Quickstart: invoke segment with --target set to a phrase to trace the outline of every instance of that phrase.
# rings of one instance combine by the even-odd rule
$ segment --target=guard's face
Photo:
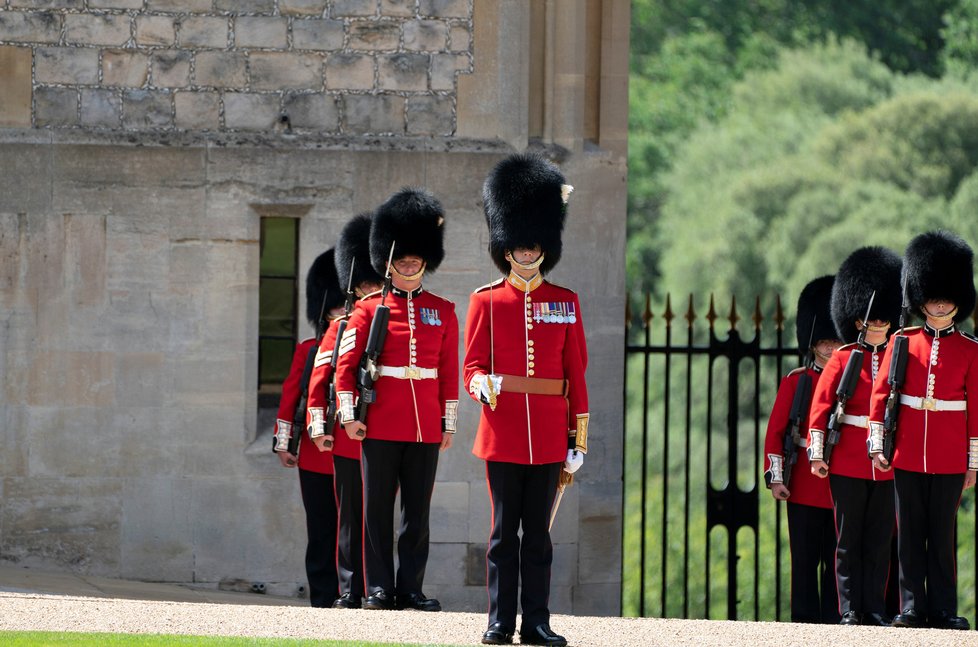
[[[393,267],[401,274],[407,276],[412,276],[421,271],[423,264],[423,260],[421,257],[413,255],[409,255],[397,259],[393,261]]]
[[[355,287],[355,294],[359,297],[378,291],[382,288],[382,285],[380,284],[368,282],[363,282]]]
[[[524,265],[530,264],[536,261],[540,256],[542,252],[540,245],[536,245],[532,248],[518,248],[512,251],[511,254],[512,258],[517,262]]]
[[[822,357],[829,357],[837,349],[842,345],[842,341],[835,339],[828,340],[819,340],[814,347],[817,354]]]
[[[925,314],[937,318],[945,317],[952,313],[955,309],[955,303],[947,299],[934,299],[932,300],[928,300],[924,305]]]

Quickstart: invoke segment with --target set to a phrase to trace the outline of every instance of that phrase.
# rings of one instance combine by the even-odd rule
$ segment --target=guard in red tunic
[[[362,520],[362,484],[360,466],[361,442],[350,438],[339,426],[338,417],[331,420],[330,429],[325,429],[325,420],[329,411],[330,380],[333,375],[332,361],[336,339],[342,318],[336,318],[332,322],[319,347],[310,381],[308,405],[311,430],[315,445],[333,454],[335,499],[338,511],[338,529],[336,563],[340,595],[333,604],[333,608],[360,608],[363,594]],[[336,248],[336,271],[341,282],[352,286],[358,299],[380,289],[384,279],[372,268],[369,251],[369,234],[372,214],[364,213],[354,217],[342,230]]]
[[[864,247],[853,252],[839,268],[832,291],[832,317],[838,334],[846,344],[838,349],[827,363],[816,388],[810,413],[809,450],[812,473],[829,479],[834,507],[837,538],[836,573],[841,624],[885,626],[891,622],[886,615],[885,594],[895,519],[892,479],[892,471],[877,469],[867,455],[868,420],[873,381],[878,374],[887,372],[883,358],[891,323],[898,320],[901,301],[900,279],[901,261],[897,254],[883,247]],[[854,387],[841,398],[838,393],[848,370],[856,371]],[[839,433],[838,442],[832,448],[833,428]]]
[[[449,448],[456,429],[458,397],[458,323],[453,303],[421,288],[424,271],[435,271],[443,258],[444,213],[439,202],[424,189],[401,189],[377,209],[370,227],[370,252],[374,270],[383,274],[391,257],[391,292],[369,295],[358,302],[341,341],[336,380],[341,422],[350,438],[363,438],[361,460],[364,503],[364,565],[366,584],[365,609],[411,608],[426,611],[440,611],[440,602],[426,597],[422,590],[429,549],[429,509],[440,449]],[[369,337],[381,304],[389,310],[386,339],[378,355],[372,358]],[[398,569],[395,577],[393,560],[394,500],[400,490],[401,524],[398,533]],[[367,405],[365,421],[358,420],[355,397],[370,403],[370,392],[364,378],[373,379],[373,402]]]
[[[791,622],[835,624],[839,622],[838,601],[834,566],[836,542],[832,500],[828,482],[812,474],[805,449],[811,396],[827,361],[840,344],[830,315],[830,301],[834,276],[823,276],[812,281],[803,289],[798,302],[796,327],[798,346],[805,354],[805,366],[791,371],[781,382],[769,420],[765,440],[765,481],[775,500],[786,500],[791,560]],[[791,450],[795,463],[786,469],[786,442],[795,445]],[[785,483],[784,475],[790,472],[789,482]]]
[[[334,469],[332,454],[319,452],[301,425],[294,425],[296,409],[311,375],[306,370],[307,362],[311,368],[316,346],[316,338],[302,340],[296,347],[289,375],[283,385],[275,435],[276,439],[275,449],[283,466],[292,468],[298,465],[301,495],[305,511],[308,541],[305,559],[311,607],[330,607],[338,595],[337,571],[334,557],[336,549],[336,504],[332,494]],[[342,313],[343,296],[338,283],[334,262],[334,251],[330,249],[316,258],[309,271],[306,283],[306,316],[314,327],[318,326],[321,313]],[[301,434],[297,457],[287,452],[288,441],[292,434]]]
[[[893,626],[969,629],[968,620],[957,615],[957,600],[954,532],[957,508],[964,489],[974,486],[978,456],[978,340],[956,327],[974,313],[976,294],[973,279],[973,254],[969,245],[952,233],[939,231],[919,235],[910,242],[905,253],[907,298],[912,312],[925,318],[925,326],[906,330],[909,351],[905,377],[900,393],[892,465],[895,476],[899,547],[901,613],[894,618]],[[870,449],[876,463],[881,466],[884,412],[891,389],[884,374],[875,381],[870,417],[872,435]],[[883,366],[889,366],[889,349]]]
[[[464,383],[472,397],[483,404],[473,453],[485,462],[492,507],[492,526],[487,555],[489,625],[481,640],[486,644],[509,644],[516,628],[518,590],[522,616],[519,638],[523,644],[565,645],[567,640],[550,630],[549,593],[553,552],[549,528],[562,468],[571,474],[580,467],[587,449],[588,401],[585,374],[587,355],[580,303],[575,292],[546,281],[543,276],[559,262],[568,186],[559,170],[549,161],[530,155],[514,155],[497,164],[482,189],[490,237],[490,256],[506,277],[477,290],[470,299],[465,334]]]

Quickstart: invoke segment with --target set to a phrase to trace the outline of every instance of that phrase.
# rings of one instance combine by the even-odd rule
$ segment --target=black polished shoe
[[[397,594],[395,597],[397,609],[413,609],[421,611],[432,612],[441,611],[441,606],[438,600],[434,599],[428,598],[421,593],[411,593],[409,594]]]
[[[970,630],[970,625],[968,620],[963,617],[954,615],[949,612],[943,611],[930,615],[928,625],[933,628],[956,630]]]
[[[915,610],[911,608],[905,609],[893,619],[891,626],[905,628],[920,628],[925,626],[923,619]]]
[[[863,616],[861,624],[865,626],[882,626],[886,627],[891,626],[892,619],[880,613],[869,613]]]
[[[862,624],[862,618],[860,613],[855,611],[849,611],[843,614],[839,623],[841,625],[858,625]]]
[[[396,607],[392,596],[384,591],[378,591],[363,600],[362,608],[369,610],[394,610]]]
[[[332,608],[339,609],[357,609],[361,608],[361,598],[350,593],[344,593],[332,603]]]
[[[482,644],[498,645],[511,644],[514,632],[513,630],[506,627],[500,622],[495,622],[490,625],[482,637]]]
[[[555,634],[547,624],[540,624],[530,630],[521,629],[520,634],[520,640],[522,644],[543,645],[551,647],[565,647],[567,643],[566,639],[562,636]]]

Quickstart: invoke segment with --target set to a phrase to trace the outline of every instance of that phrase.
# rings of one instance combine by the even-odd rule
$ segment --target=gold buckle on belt
[[[921,409],[931,411],[937,411],[937,399],[930,397],[924,397],[921,402]]]
[[[412,379],[417,380],[421,379],[421,368],[416,366],[408,366],[404,367],[406,379]]]

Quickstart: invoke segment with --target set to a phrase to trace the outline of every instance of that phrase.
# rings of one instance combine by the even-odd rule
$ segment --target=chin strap
[[[506,260],[510,262],[510,264],[522,270],[528,271],[537,269],[542,263],[545,257],[545,253],[541,253],[537,260],[528,264],[524,264],[516,261],[511,252],[507,251],[505,255]]]

